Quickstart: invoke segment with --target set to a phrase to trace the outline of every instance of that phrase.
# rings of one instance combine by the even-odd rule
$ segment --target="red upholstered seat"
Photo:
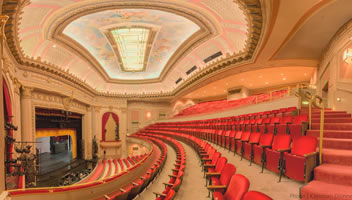
[[[254,145],[259,143],[261,135],[261,133],[259,132],[255,132],[251,133],[248,143],[243,143],[244,147],[244,149],[243,156],[249,160],[252,160],[253,156],[253,147]]]
[[[265,133],[267,134],[262,134],[259,143],[259,145],[254,145],[253,148],[253,158],[254,162],[258,164],[262,164],[264,157],[263,150],[265,146],[271,146],[272,144],[273,139],[274,135],[273,133]]]
[[[231,150],[233,149],[234,145],[234,139],[236,132],[237,131],[231,130],[229,136],[227,144],[228,144],[228,149]]]
[[[235,174],[236,170],[236,167],[233,165],[229,163],[226,163],[223,168],[220,174],[221,175],[218,175],[210,176],[211,183],[209,184],[208,188],[211,188],[211,186],[217,186],[222,185],[227,187],[230,181],[231,177]],[[222,189],[216,189],[212,191],[214,192],[216,191],[224,193],[223,192],[225,191]]]
[[[266,148],[265,150],[266,164],[266,168],[274,172],[279,172],[279,167],[283,167],[279,164],[281,153],[278,151],[290,149],[291,137],[290,135],[285,135],[279,134],[281,135],[276,135],[273,140],[272,149]]]
[[[288,124],[291,124],[293,119],[293,117],[291,116],[284,116],[286,117],[282,117],[280,120],[280,124],[278,125],[277,126],[277,134],[287,134],[288,132]]]
[[[288,126],[289,132],[293,138],[297,136],[302,136],[308,128],[308,115],[298,115],[293,118],[292,124],[289,124]]]
[[[233,148],[234,146],[233,150],[235,154],[236,152],[238,147],[237,146],[237,141],[241,139],[242,135],[243,132],[241,131],[236,131],[234,139],[233,143],[234,142]]]
[[[261,125],[259,125],[259,131],[262,133],[266,133],[267,132],[266,129],[267,124],[269,124],[271,120],[271,118],[264,118],[262,121]]]
[[[215,166],[211,166],[207,167],[207,165],[205,165],[206,169],[208,169],[208,172],[221,172],[221,171],[226,163],[227,163],[227,158],[225,157],[220,157],[217,162]]]
[[[280,122],[281,118],[279,117],[272,117],[270,123],[271,124],[268,124],[266,128],[267,130],[267,132],[272,133],[276,133],[276,127]]]
[[[273,199],[263,193],[255,191],[251,191],[247,192],[244,196],[243,200],[273,200]]]
[[[213,192],[214,200],[242,200],[249,187],[249,183],[248,179],[244,176],[240,174],[236,174],[232,176],[232,177],[225,193],[225,194],[220,193],[222,192]]]
[[[250,137],[250,134],[252,134],[248,131],[244,132],[243,132],[241,136],[241,139],[236,141],[237,145],[236,143],[237,147],[237,153],[240,155],[242,155],[243,151],[243,144],[244,142],[248,142]]]
[[[170,190],[166,196],[167,197],[160,196],[155,199],[157,200],[169,200],[173,199],[175,195],[175,191],[174,190]]]
[[[286,174],[288,177],[297,181],[303,181],[307,182],[310,180],[312,171],[316,164],[316,156],[317,138],[312,136],[300,136],[294,138],[292,144],[291,152],[284,155]]]

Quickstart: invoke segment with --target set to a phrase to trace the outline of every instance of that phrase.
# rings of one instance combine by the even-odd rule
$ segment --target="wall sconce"
[[[344,52],[343,55],[343,59],[346,63],[351,64],[352,64],[352,50],[351,48],[347,48]]]
[[[337,102],[341,102],[341,98],[339,97],[337,97]]]
[[[147,118],[150,118],[151,116],[151,112],[147,112],[146,114]]]
[[[307,105],[310,103],[307,101],[303,101],[302,104]]]

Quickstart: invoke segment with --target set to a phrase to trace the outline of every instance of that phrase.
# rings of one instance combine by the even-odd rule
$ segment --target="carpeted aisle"
[[[314,172],[315,178],[309,184],[301,189],[302,200],[352,200],[352,121],[351,114],[341,111],[336,111],[326,110],[324,117],[324,129],[323,152],[323,164],[315,168]],[[312,130],[307,131],[307,135],[316,136],[319,140],[320,114],[320,110],[314,110],[312,116]]]
[[[169,181],[169,177],[168,175],[172,173],[172,170],[174,167],[176,157],[176,153],[174,149],[170,146],[167,144],[165,144],[167,148],[167,159],[165,164],[164,167],[160,173],[148,187],[134,199],[137,200],[151,200],[155,199],[156,195],[152,192],[156,192],[161,193],[164,189],[164,182],[168,182]]]

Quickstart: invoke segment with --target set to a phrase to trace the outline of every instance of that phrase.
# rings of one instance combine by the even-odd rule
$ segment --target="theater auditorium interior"
[[[228,200],[352,200],[352,47],[352,0],[0,0],[0,95],[0,185],[0,200]]]

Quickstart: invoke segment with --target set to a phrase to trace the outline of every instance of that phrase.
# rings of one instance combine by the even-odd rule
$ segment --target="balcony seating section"
[[[167,132],[179,133],[186,137],[193,137],[199,139],[204,142],[202,148],[206,148],[205,152],[210,154],[208,144],[212,143],[233,152],[249,160],[251,165],[253,162],[262,166],[262,171],[266,169],[280,174],[280,181],[283,174],[294,180],[307,182],[311,179],[313,170],[316,165],[316,148],[315,150],[316,143],[305,136],[308,125],[308,116],[306,113],[299,115],[295,107],[283,108],[274,110],[213,119],[177,122],[159,123],[153,124],[142,131],[152,131],[161,134]],[[296,152],[297,148],[292,149],[298,142],[293,143],[297,137],[305,141],[311,145],[304,153]],[[300,167],[293,171],[291,167],[298,163],[292,164],[290,158],[302,157],[301,162],[309,165],[311,169],[304,168],[304,164],[300,164]],[[308,163],[305,163],[305,156],[309,156]],[[287,159],[288,155],[292,157]]]
[[[225,100],[212,101],[199,103],[190,107],[186,108],[177,114],[175,117],[193,115],[198,114],[202,114],[217,111],[217,112],[223,110],[234,108],[236,108],[248,105],[260,103],[278,99],[285,97],[288,91],[286,90],[279,90],[281,91],[272,92],[272,95],[268,94],[259,94],[250,96],[245,98],[234,100],[229,101]],[[282,115],[287,112],[290,112],[291,110],[285,108],[279,111],[280,115]]]
[[[133,137],[150,140],[160,149],[160,155],[156,157],[156,159],[152,162],[151,167],[144,172],[144,174],[135,180],[128,184],[123,187],[111,192],[110,194],[106,194],[102,197],[97,199],[102,200],[110,199],[119,200],[131,200],[145,189],[151,182],[160,172],[164,165],[166,160],[167,148],[165,144],[160,140],[156,138],[144,136],[134,135]],[[134,156],[128,157],[131,159],[126,159],[127,162],[132,159],[138,162],[143,162],[143,155],[141,156]],[[128,169],[133,171],[133,167],[138,163],[135,163],[135,165]],[[121,162],[116,161],[116,163],[122,163],[121,158],[120,160]],[[171,190],[170,192],[170,196],[173,196]],[[126,172],[121,172],[124,173]]]
[[[168,143],[176,152],[175,168],[173,169],[172,170],[172,174],[168,176],[170,177],[169,182],[165,183],[164,182],[165,188],[161,193],[155,192],[154,193],[156,196],[156,200],[166,200],[173,199],[175,196],[182,182],[185,168],[186,166],[186,154],[182,144],[177,141],[176,140],[166,136],[159,135],[155,135],[144,133],[139,133],[135,135],[137,135],[154,137],[159,139],[166,143]]]
[[[129,157],[126,159],[118,158],[120,159],[115,159],[103,160],[97,163],[96,167],[94,169],[90,175],[75,184],[78,184],[93,182],[93,181],[100,180],[117,175],[122,172],[136,165],[137,163],[145,158],[146,154],[145,154],[137,156]],[[123,164],[122,159],[125,163],[127,162],[129,167],[127,168],[124,166],[127,164]],[[138,160],[132,160],[134,159],[132,158],[136,159]]]
[[[154,125],[152,125],[145,129],[140,131],[137,135],[143,134],[156,135],[154,136],[161,135],[171,137],[184,142],[191,146],[198,154],[200,161],[204,166],[206,182],[207,187],[213,196],[213,199],[222,199],[229,200],[236,199],[241,200],[248,190],[249,184],[248,179],[244,176],[239,174],[235,174],[236,170],[235,166],[227,162],[227,157],[221,157],[221,153],[217,152],[215,148],[213,148],[211,144],[204,140],[189,134],[184,134],[190,130],[176,128],[175,130],[170,130],[170,127],[164,128],[161,126],[154,127]],[[205,135],[199,135],[199,137],[203,137]],[[189,131],[195,134],[193,130]],[[211,150],[214,149],[215,153]]]

